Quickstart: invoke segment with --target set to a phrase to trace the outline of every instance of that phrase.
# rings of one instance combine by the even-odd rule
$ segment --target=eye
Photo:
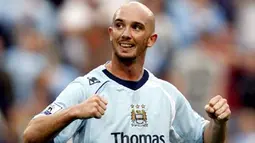
[[[139,24],[134,24],[133,23],[132,28],[137,31],[143,30],[143,26]]]
[[[119,29],[121,29],[125,26],[121,23],[115,23],[115,27]]]

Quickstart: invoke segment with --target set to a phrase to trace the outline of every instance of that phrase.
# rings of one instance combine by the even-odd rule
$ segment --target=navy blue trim
[[[103,73],[111,79],[124,86],[133,90],[136,90],[143,86],[147,81],[149,77],[149,73],[145,70],[144,69],[144,73],[142,77],[139,81],[130,81],[121,79],[117,77],[111,73],[106,69],[105,70],[104,68]]]
[[[95,94],[97,94],[100,89],[108,82],[110,81],[106,81],[96,90]]]

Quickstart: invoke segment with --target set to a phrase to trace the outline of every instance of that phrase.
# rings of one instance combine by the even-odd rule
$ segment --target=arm
[[[227,123],[228,120],[230,116],[231,112],[227,103],[227,100],[218,95],[210,100],[209,105],[208,103],[205,107],[205,109],[211,119],[210,124],[207,125],[204,132],[204,142],[207,143],[223,143],[226,141]]]
[[[48,116],[44,115],[31,120],[27,128],[25,129],[23,137],[25,143],[34,142],[48,142],[54,138],[59,132],[73,121],[76,119],[74,113],[73,115],[72,110],[76,110],[73,108],[70,108],[63,110],[55,114],[53,114]]]
[[[176,111],[175,118],[174,118],[170,132],[170,142],[185,142],[199,143],[203,142],[203,137],[202,135],[207,124],[208,126],[209,122],[209,121],[206,120],[194,111],[184,96],[176,89],[173,93],[175,93],[173,97],[175,98]]]
[[[226,139],[226,134],[227,128],[226,124],[221,124],[223,125],[213,122],[215,121],[211,121],[210,124],[207,125],[205,129],[204,136],[204,142],[207,143],[224,143]]]
[[[103,97],[96,96],[92,96],[80,104],[78,104],[70,107],[66,109],[51,115],[38,117],[32,120],[29,124],[24,133],[24,142],[27,143],[34,142],[38,143],[42,142],[43,143],[51,141],[56,135],[73,121],[77,119],[86,119],[96,117],[94,118],[99,118],[103,115],[106,108],[107,101],[102,98]]]

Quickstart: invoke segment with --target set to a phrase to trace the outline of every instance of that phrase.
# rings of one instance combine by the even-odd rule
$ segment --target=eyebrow
[[[132,21],[131,23],[133,23],[145,26],[146,23],[144,23],[136,21]],[[125,20],[118,18],[115,20],[114,19],[114,23],[117,22],[124,22]]]
[[[124,20],[117,18],[119,19],[114,20],[114,22],[123,22]]]

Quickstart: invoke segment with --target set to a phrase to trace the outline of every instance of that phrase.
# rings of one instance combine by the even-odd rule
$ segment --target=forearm
[[[212,120],[213,121],[209,121],[211,122],[206,126],[204,134],[204,143],[224,143],[226,140],[226,136],[227,128],[226,123],[222,124],[216,123],[216,122]]]
[[[74,120],[75,120],[74,115],[72,112],[72,108],[68,108],[68,109],[61,111],[58,113],[46,116],[42,116],[35,119],[31,120],[28,126],[24,132],[24,142],[27,143],[34,142],[38,143],[42,142],[44,143],[49,141],[55,137],[60,131],[68,125]]]

